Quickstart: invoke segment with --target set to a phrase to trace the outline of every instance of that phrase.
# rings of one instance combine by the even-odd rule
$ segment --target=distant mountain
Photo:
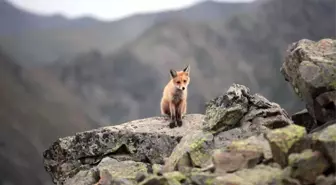
[[[55,140],[61,136],[73,135],[76,132],[95,128],[99,126],[95,118],[96,113],[90,109],[86,109],[86,105],[82,103],[68,91],[62,87],[60,83],[47,73],[37,71],[33,74],[16,65],[13,60],[1,51],[0,52],[0,135],[0,173],[0,184],[11,184],[44,185],[51,184],[50,178],[43,168],[41,156],[44,150]]]
[[[223,92],[233,83],[239,83],[249,86],[251,90],[262,94],[271,100],[277,102],[289,112],[293,113],[304,107],[298,98],[285,82],[279,71],[286,50],[289,44],[303,38],[316,40],[327,37],[334,37],[335,27],[332,20],[335,16],[334,1],[330,0],[267,0],[256,2],[250,12],[241,13],[233,16],[227,20],[200,21],[198,22],[180,19],[171,19],[154,24],[137,38],[112,54],[108,55],[93,52],[79,55],[76,59],[60,60],[48,70],[55,71],[64,84],[82,97],[83,101],[96,102],[96,106],[101,107],[104,116],[110,116],[111,122],[121,122],[160,114],[159,105],[162,89],[169,79],[169,68],[181,69],[191,63],[191,81],[189,93],[188,112],[197,113],[202,113],[207,100]],[[96,97],[102,98],[97,101]]]
[[[4,25],[0,27],[0,35],[13,35],[25,33],[28,31],[33,31],[40,30],[61,28],[70,27],[83,27],[92,25],[100,21],[95,20],[91,18],[81,18],[73,20],[68,19],[60,15],[48,16],[42,16],[34,14],[18,8],[14,6],[10,3],[4,0],[0,1],[0,25]]]
[[[10,36],[0,36],[0,45],[12,56],[23,65],[39,64],[44,64],[53,62],[61,57],[72,57],[79,53],[90,51],[92,49],[96,49],[106,54],[112,53],[127,43],[132,41],[153,25],[163,20],[180,19],[191,21],[207,21],[216,19],[221,20],[230,16],[233,14],[241,12],[248,8],[248,3],[219,3],[212,1],[206,1],[187,8],[173,11],[162,12],[146,14],[138,14],[119,20],[111,22],[104,22],[90,21],[84,26],[76,26],[82,21],[78,20],[67,20],[63,26],[59,24],[55,24],[53,29],[26,31],[21,34],[17,34]],[[12,22],[16,25],[24,24],[30,25],[31,20],[15,20],[10,17],[16,17],[21,14],[21,10],[9,11],[14,15],[0,19],[0,25],[6,24],[3,22]],[[33,16],[35,20],[42,20],[39,24],[44,25],[43,20],[51,23],[52,24],[57,21],[52,21],[45,17],[41,16]],[[24,15],[24,19],[34,19],[29,16]]]

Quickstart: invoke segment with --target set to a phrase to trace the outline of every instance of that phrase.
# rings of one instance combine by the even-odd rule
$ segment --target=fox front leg
[[[183,104],[180,104],[176,109],[176,114],[175,112],[176,116],[176,122],[177,126],[181,127],[182,125],[182,117],[183,111],[182,113],[183,108],[182,110],[183,106]]]
[[[169,123],[169,127],[171,128],[176,127],[176,108],[174,104],[172,103],[169,104],[170,110],[171,122]]]

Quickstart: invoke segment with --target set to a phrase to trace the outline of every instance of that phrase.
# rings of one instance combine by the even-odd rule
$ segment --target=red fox
[[[182,117],[186,114],[187,108],[187,88],[190,82],[190,65],[189,65],[181,71],[176,71],[172,69],[171,68],[170,73],[171,79],[165,87],[163,91],[163,95],[161,101],[161,114],[163,115],[167,115],[172,119],[169,125],[171,129],[172,128],[176,126],[182,126]]]

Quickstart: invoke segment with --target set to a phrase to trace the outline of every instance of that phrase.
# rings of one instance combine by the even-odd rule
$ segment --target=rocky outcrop
[[[317,107],[296,114],[295,122],[288,116],[287,112],[277,104],[268,100],[260,94],[252,94],[247,87],[234,83],[225,93],[208,102],[205,114],[189,114],[184,117],[183,127],[169,128],[169,119],[164,117],[156,117],[138,120],[114,126],[101,128],[76,134],[76,135],[59,139],[48,149],[44,153],[44,160],[45,168],[49,173],[56,184],[101,185],[117,184],[122,185],[230,185],[315,185],[334,185],[336,181],[336,122],[328,112],[329,105],[321,110]],[[287,58],[287,70],[294,74],[289,79],[295,79],[296,83],[307,83],[302,81],[300,71],[295,72]],[[331,117],[320,119],[313,114],[311,110],[323,112]],[[317,130],[311,121],[321,125]],[[300,120],[309,120],[304,123],[296,123]],[[308,100],[309,94],[307,90],[304,94]],[[300,43],[312,43],[304,40]],[[307,99],[307,108],[311,105]],[[299,88],[308,87],[306,84]],[[313,92],[311,86],[309,93]]]
[[[201,125],[204,115],[191,114],[193,115],[187,115],[184,119],[185,126],[181,128],[170,129],[166,123],[168,119],[164,117],[157,117],[138,120],[115,126],[101,128],[85,132],[78,133],[74,136],[62,138],[58,140],[47,150],[43,153],[45,167],[52,177],[54,182],[61,182],[74,175],[81,170],[89,169],[94,165],[100,164],[102,159],[106,157],[110,157],[120,161],[125,161],[130,160],[139,162],[163,164],[165,158],[169,156],[182,137],[193,131],[201,129]]]
[[[293,44],[289,47],[285,61],[282,66],[281,71],[285,78],[292,86],[295,92],[306,104],[307,109],[312,117],[315,119],[317,124],[321,124],[336,119],[336,40],[328,39],[323,39],[317,42],[305,39],[303,39]]]
[[[261,139],[262,135],[276,128],[281,128],[293,124],[285,111],[277,104],[269,101],[259,94],[251,95],[249,89],[243,85],[233,84],[228,91],[210,102],[205,115],[190,114],[184,117],[184,125],[179,128],[169,129],[168,124],[169,120],[165,117],[157,117],[138,120],[114,126],[101,128],[76,134],[77,135],[58,139],[44,154],[45,169],[50,173],[55,183],[64,184],[89,184],[103,178],[103,173],[107,170],[113,179],[122,179],[128,183],[135,183],[137,174],[141,173],[147,176],[155,171],[164,174],[176,171],[184,172],[199,171],[210,166],[215,167],[212,162],[218,160],[217,165],[225,166],[222,159],[213,158],[219,150],[225,153],[225,147],[229,147],[232,151],[227,159],[235,158],[234,152],[239,153],[245,160],[236,159],[237,164],[233,165],[233,171],[244,168],[252,163],[256,164],[265,159],[270,159],[271,152],[267,146],[267,141]],[[260,146],[256,146],[254,151],[245,151],[240,148],[245,143],[239,143],[238,138],[247,140],[246,147],[251,149],[250,145],[263,143],[266,153],[257,151]],[[226,116],[233,109],[240,110],[240,114],[236,116],[236,122]],[[245,102],[244,106],[235,106],[235,102]],[[258,135],[255,140],[252,135]]]

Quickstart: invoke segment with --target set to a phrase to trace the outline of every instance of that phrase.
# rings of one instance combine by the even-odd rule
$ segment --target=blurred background
[[[260,93],[270,100],[278,103],[291,114],[305,107],[279,72],[287,47],[292,43],[304,38],[316,41],[323,38],[335,38],[335,18],[336,0],[262,0],[248,1],[238,0],[224,1],[164,0],[160,1],[138,0],[109,1],[103,0],[0,0],[0,185],[48,185],[52,183],[42,164],[42,154],[56,139],[82,131],[148,117],[161,115],[159,105],[163,88],[169,79],[169,69],[183,69],[187,64],[191,64],[191,83],[189,87],[188,113],[204,113],[205,103],[216,96],[225,92],[233,82],[248,86],[254,93]]]

